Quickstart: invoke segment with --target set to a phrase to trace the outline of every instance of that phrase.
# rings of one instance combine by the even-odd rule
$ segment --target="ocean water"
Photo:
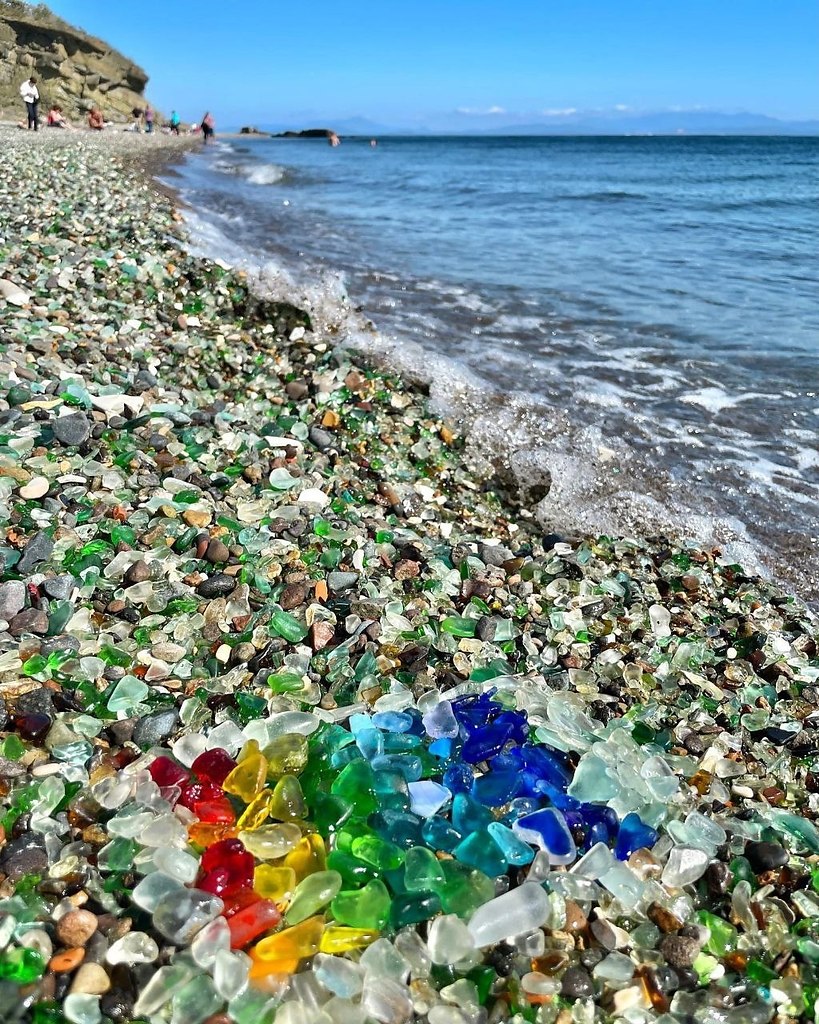
[[[726,553],[757,569],[771,568],[810,601],[819,594],[819,279],[819,138],[460,138],[347,140],[337,149],[318,141],[230,140],[186,160],[175,182],[192,208],[191,220],[198,243],[209,254],[258,268],[257,285],[273,294],[297,296],[343,338],[428,384],[434,400],[469,429],[469,458],[518,477],[527,507],[549,530],[665,534],[723,546]]]

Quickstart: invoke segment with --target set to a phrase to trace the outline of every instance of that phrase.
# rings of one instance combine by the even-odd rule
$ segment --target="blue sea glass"
[[[455,849],[454,855],[460,862],[476,868],[492,878],[505,872],[507,865],[507,861],[503,853],[487,830],[481,829],[466,837]]]
[[[372,723],[376,728],[395,733],[404,733],[410,730],[413,724],[413,718],[408,714],[392,711],[375,713],[372,718]]]
[[[427,820],[422,827],[422,837],[425,843],[432,849],[452,853],[463,838],[460,832],[444,819],[440,817],[434,817]]]
[[[501,751],[512,735],[514,730],[512,723],[493,723],[474,728],[469,734],[461,750],[462,759],[469,763],[476,763],[487,760],[497,755]]]
[[[419,780],[408,784],[412,812],[422,818],[430,818],[448,802],[452,795],[450,789],[432,780]]]
[[[475,778],[472,786],[471,795],[477,802],[488,807],[500,807],[506,804],[513,798],[517,791],[519,783],[519,776],[513,771],[491,771],[485,775]]]
[[[514,866],[522,866],[531,862],[534,858],[534,852],[531,846],[515,835],[512,829],[496,821],[488,824],[487,831],[499,848],[508,864]]]
[[[459,726],[449,701],[442,701],[423,716],[423,724],[429,736],[436,739],[441,738],[453,738],[458,736]]]
[[[453,794],[460,792],[469,793],[471,791],[474,779],[474,775],[472,770],[468,765],[458,762],[448,766],[444,773],[443,779],[443,783]]]
[[[452,811],[452,824],[462,835],[466,836],[487,826],[493,817],[488,809],[475,801],[468,794],[460,793],[453,798]]]
[[[514,824],[513,829],[516,835],[523,840],[537,845],[548,854],[550,862],[557,865],[572,863],[576,857],[576,849],[574,841],[561,812],[552,808],[545,808],[523,817]]]
[[[626,860],[634,852],[639,849],[652,847],[658,841],[658,832],[642,822],[639,816],[635,813],[630,813],[621,821],[615,846],[615,856],[620,860]]]

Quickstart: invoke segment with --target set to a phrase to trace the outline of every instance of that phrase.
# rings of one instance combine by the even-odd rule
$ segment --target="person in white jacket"
[[[39,126],[38,112],[39,94],[36,77],[32,75],[29,79],[24,82],[20,87],[20,94],[26,104],[27,112],[27,129],[37,131]]]

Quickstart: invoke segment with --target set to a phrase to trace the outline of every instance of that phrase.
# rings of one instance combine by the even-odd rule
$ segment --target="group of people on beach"
[[[20,94],[26,106],[27,121],[25,125],[20,121],[18,127],[38,131],[40,123],[39,116],[40,95],[36,76],[32,75],[20,85]],[[147,104],[144,108],[132,108],[132,123],[124,130],[152,134],[154,130],[155,113],[151,105]],[[50,106],[46,121],[46,127],[74,130],[75,126],[71,124],[65,116],[60,105],[55,103]],[[200,132],[205,144],[215,135],[215,122],[211,113],[207,110],[198,125],[192,125],[189,130],[191,133]],[[104,116],[99,107],[95,106],[88,112],[87,125],[90,130],[101,131],[107,126]],[[181,135],[181,119],[177,111],[173,110],[169,121],[163,130],[172,134]]]

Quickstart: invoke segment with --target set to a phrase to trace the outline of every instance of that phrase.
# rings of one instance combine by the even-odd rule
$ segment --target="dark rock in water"
[[[31,608],[20,612],[10,620],[8,629],[12,636],[18,637],[28,634],[35,634],[44,635],[48,630],[49,623],[48,616],[43,610]]]
[[[122,745],[131,740],[138,720],[132,718],[128,718],[117,722],[113,722],[108,725],[107,729],[111,734],[118,745]]]
[[[581,967],[571,966],[565,972],[561,980],[561,995],[568,999],[573,1000],[585,999],[593,996],[595,991],[593,981],[587,972]]]
[[[177,709],[173,707],[155,711],[138,720],[132,734],[133,742],[142,747],[149,747],[159,743],[171,735],[179,717]]]
[[[756,874],[784,866],[788,863],[789,857],[784,847],[777,843],[765,841],[749,841],[745,848],[745,855]]]
[[[24,608],[25,602],[25,587],[22,581],[13,580],[0,583],[0,618],[8,622]]]
[[[44,531],[40,531],[27,543],[22,556],[16,567],[17,572],[22,575],[28,574],[38,565],[50,557],[54,547],[54,542]]]
[[[63,444],[67,446],[77,446],[85,442],[91,436],[91,425],[86,415],[82,412],[77,412],[55,418],[51,424],[54,437]]]
[[[67,600],[70,596],[76,582],[73,576],[66,574],[48,578],[43,582],[42,587],[46,594],[50,597],[56,600]]]
[[[236,587],[236,579],[223,573],[216,573],[199,584],[197,588],[197,593],[201,596],[207,598],[214,598],[230,594]]]
[[[802,730],[802,724],[795,721],[791,723],[784,723],[781,725],[770,725],[761,732],[763,736],[777,746],[783,746],[793,742]]]
[[[309,439],[318,449],[322,451],[335,446],[336,440],[334,436],[329,432],[317,426],[314,426],[309,429],[308,435]]]

